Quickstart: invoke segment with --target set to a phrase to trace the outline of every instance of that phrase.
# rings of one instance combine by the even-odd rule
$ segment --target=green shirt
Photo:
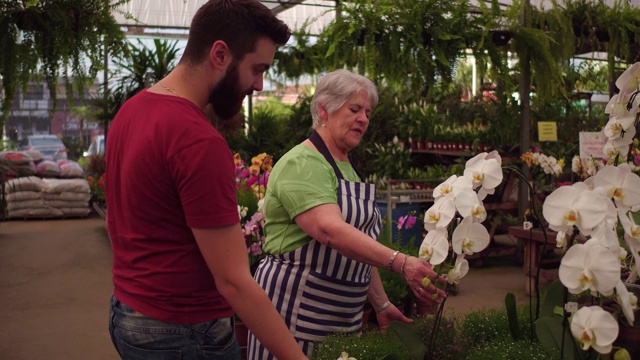
[[[318,205],[332,203],[337,205],[337,196],[338,180],[333,169],[321,153],[304,145],[297,145],[283,156],[274,167],[270,175],[265,197],[264,210],[266,239],[262,249],[267,253],[278,255],[292,251],[308,243],[312,239],[292,220],[298,215]],[[360,181],[359,177],[349,162],[336,162],[346,181]]]

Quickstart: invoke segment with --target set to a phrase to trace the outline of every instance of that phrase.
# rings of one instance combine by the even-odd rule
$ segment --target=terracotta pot
[[[433,315],[437,312],[438,308],[438,304],[435,303],[431,304],[425,303],[418,299],[416,299],[416,312],[418,316],[422,316],[426,314],[430,314]]]

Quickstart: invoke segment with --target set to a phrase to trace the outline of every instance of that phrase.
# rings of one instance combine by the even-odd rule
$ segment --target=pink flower
[[[400,217],[398,220],[398,227],[397,225],[398,230],[400,230],[404,227],[406,229],[411,229],[414,225],[416,222],[416,217],[411,215],[407,215]]]

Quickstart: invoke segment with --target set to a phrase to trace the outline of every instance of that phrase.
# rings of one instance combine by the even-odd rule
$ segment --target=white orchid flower
[[[455,229],[452,234],[452,245],[453,249],[456,254],[463,254],[470,255],[484,250],[489,244],[490,236],[486,228],[481,224],[477,223],[473,223],[470,217],[467,217],[462,220]]]
[[[587,350],[591,347],[599,353],[604,354],[611,352],[613,341],[617,338],[619,331],[617,322],[613,316],[598,306],[581,307],[571,318],[571,323],[570,327],[572,335],[582,344],[582,349]]]
[[[623,281],[619,279],[615,287],[616,295],[616,301],[621,307],[624,315],[626,319],[629,324],[634,324],[635,317],[634,312],[637,308],[637,297],[633,293],[629,292],[626,286]]]
[[[630,126],[632,126],[635,119],[635,114],[629,114],[629,115],[621,118],[615,117],[610,117],[608,121],[603,130],[605,135],[609,139],[615,139],[619,138],[623,136],[628,136],[629,131],[633,132],[636,129],[631,130]]]
[[[626,208],[629,208],[640,205],[640,177],[632,172],[627,163],[623,163],[617,166],[607,166],[600,170],[594,177],[594,185],[604,189],[607,196],[613,198],[618,206],[622,205]]]
[[[605,221],[598,226],[591,232],[591,241],[598,242],[602,246],[606,248],[615,256],[620,260],[620,249],[621,249],[617,234],[613,227],[605,226]],[[615,208],[614,213],[615,215]]]
[[[467,274],[469,270],[469,266],[468,261],[464,259],[464,255],[459,255],[456,257],[455,266],[447,273],[447,282],[450,284],[455,284],[459,283],[461,278],[462,278]]]
[[[452,185],[457,178],[457,175],[451,175],[450,177],[440,184],[435,187],[433,191],[433,198],[436,200],[443,196],[445,196],[453,191],[453,187]]]
[[[620,264],[618,258],[598,242],[592,239],[583,244],[577,244],[572,246],[562,258],[559,269],[559,278],[562,283],[568,290],[571,294],[578,294],[584,291],[589,290],[593,294],[599,293],[607,296],[612,294],[615,286],[621,275]]]
[[[430,231],[439,228],[446,228],[453,219],[456,211],[455,206],[453,193],[448,194],[450,195],[438,198],[430,208],[426,210],[424,217],[424,226],[425,230]]]
[[[487,213],[482,202],[479,197],[477,193],[471,190],[461,191],[461,192],[455,196],[455,201],[454,199],[455,206],[459,214],[464,218],[471,217],[473,222],[481,222],[485,220],[487,216]]]
[[[583,235],[588,235],[592,229],[602,222],[606,217],[608,208],[605,198],[597,192],[589,190],[585,184],[581,183],[577,183],[572,186],[564,186],[557,189],[550,194],[546,199],[543,205],[543,215],[552,230],[559,231],[572,232],[573,226],[577,226],[580,231]]]
[[[445,260],[448,254],[449,247],[447,230],[443,228],[437,228],[437,229],[429,231],[425,237],[419,249],[419,258],[426,260],[433,266],[440,264]]]
[[[561,248],[564,250],[566,250],[568,244],[567,243],[567,236],[565,231],[561,230],[562,231],[558,231],[556,237],[556,247]]]
[[[635,63],[624,71],[616,81],[615,84],[620,90],[619,97],[621,101],[626,103],[629,99],[628,98],[632,93],[640,89],[640,63]]]
[[[626,157],[629,151],[629,144],[631,144],[633,140],[633,136],[627,136],[613,139],[608,139],[603,148],[603,153],[604,157],[610,161],[614,161],[618,156],[622,157]]]
[[[346,352],[342,352],[340,357],[336,360],[358,360],[353,357],[349,357],[348,353]]]
[[[640,226],[636,224],[631,214],[624,210],[620,209],[618,216],[621,224],[625,232],[624,239],[634,259],[635,265],[636,270],[640,270],[637,266],[637,264],[640,264]],[[640,271],[638,271],[634,274],[640,275]]]
[[[494,189],[502,182],[503,178],[501,157],[498,155],[497,151],[493,151],[490,153],[481,153],[470,159],[466,162],[465,169],[463,173],[464,176],[472,179],[474,189],[481,187],[490,194],[493,193]]]

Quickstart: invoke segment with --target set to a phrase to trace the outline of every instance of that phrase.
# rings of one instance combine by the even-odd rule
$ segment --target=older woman
[[[363,305],[368,297],[377,314],[378,322],[384,332],[391,320],[410,322],[388,299],[377,271],[377,267],[384,267],[400,274],[419,299],[429,302],[434,301],[432,295],[437,292],[440,300],[446,294],[433,286],[422,288],[422,279],[427,276],[433,279],[437,276],[428,263],[386,247],[376,241],[381,227],[381,217],[375,203],[375,186],[363,183],[347,157],[349,152],[359,145],[369,125],[369,118],[378,100],[376,87],[369,79],[345,70],[338,70],[327,74],[319,81],[311,106],[314,130],[310,138],[293,148],[278,161],[271,174],[264,205],[266,240],[263,249],[268,255],[257,268],[255,278],[265,290],[305,353],[310,354],[314,343],[321,341],[331,332],[359,332],[362,324]],[[249,359],[272,359],[272,357],[251,333],[249,339]]]

